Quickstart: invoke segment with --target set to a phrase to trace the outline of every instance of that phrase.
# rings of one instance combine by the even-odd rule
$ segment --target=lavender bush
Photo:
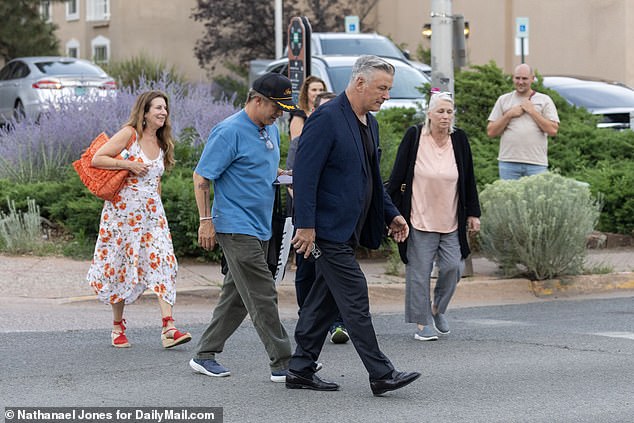
[[[170,100],[171,118],[174,135],[177,141],[184,137],[194,146],[204,143],[212,127],[223,119],[236,111],[231,99],[217,101],[214,96],[214,87],[210,84],[186,84],[172,81],[167,73],[159,81],[141,80],[138,87],[121,89],[115,92],[112,96],[85,102],[75,102],[69,101],[57,106],[55,111],[41,116],[38,122],[26,120],[12,123],[0,129],[0,178],[6,178],[14,182],[23,183],[50,180],[58,180],[65,175],[72,161],[76,160],[99,132],[105,132],[111,136],[126,122],[136,97],[142,92],[151,89],[156,89],[165,92]]]

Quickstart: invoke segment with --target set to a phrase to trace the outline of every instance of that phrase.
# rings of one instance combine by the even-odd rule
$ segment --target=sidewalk
[[[609,249],[589,250],[585,268],[611,267],[613,273],[602,275],[575,276],[559,281],[537,284],[521,278],[505,279],[500,275],[496,264],[480,256],[473,257],[474,276],[462,278],[454,301],[480,302],[484,304],[521,301],[529,297],[542,296],[572,295],[581,293],[619,289],[634,289],[634,247]],[[0,255],[0,290],[4,298],[47,299],[63,302],[94,300],[94,294],[84,281],[90,261],[78,261],[61,257],[8,256]],[[180,300],[214,299],[218,296],[223,278],[218,265],[185,260],[180,260],[177,284],[177,290]],[[368,281],[371,300],[378,306],[384,302],[403,302],[404,277],[385,274],[387,263],[383,260],[361,260],[360,263]],[[295,298],[293,266],[288,266],[284,279],[278,287],[281,304],[293,304]]]

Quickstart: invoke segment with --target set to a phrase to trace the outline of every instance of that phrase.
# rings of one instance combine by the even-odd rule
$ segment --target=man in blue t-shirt
[[[216,361],[216,354],[222,352],[226,341],[240,325],[248,313],[270,359],[271,382],[284,382],[291,354],[290,340],[279,318],[275,284],[266,261],[267,244],[271,236],[271,221],[275,191],[274,182],[278,176],[280,156],[278,128],[273,123],[286,111],[293,110],[291,82],[283,74],[267,73],[256,80],[248,94],[244,109],[227,118],[213,128],[193,176],[196,201],[200,217],[198,241],[205,250],[212,250],[218,242],[222,248],[228,267],[219,301],[214,311],[212,320],[200,339],[195,356],[189,362],[194,371],[210,376],[230,376],[230,371]],[[211,180],[214,187],[213,208],[210,204]]]

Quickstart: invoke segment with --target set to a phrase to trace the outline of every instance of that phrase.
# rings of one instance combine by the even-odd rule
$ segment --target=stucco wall
[[[520,62],[520,57],[515,55],[515,18],[520,17],[529,17],[529,53],[525,60],[544,74],[565,74],[591,76],[622,81],[634,86],[634,53],[629,52],[627,44],[634,41],[634,0],[453,0],[452,5],[453,14],[463,14],[470,25],[471,33],[467,43],[469,61],[474,64],[483,64],[492,60],[509,72]],[[430,23],[431,0],[380,0],[374,15],[380,32],[390,35],[395,41],[406,43],[413,52],[420,43],[426,48],[430,47],[429,40],[422,38],[421,30],[424,23]]]

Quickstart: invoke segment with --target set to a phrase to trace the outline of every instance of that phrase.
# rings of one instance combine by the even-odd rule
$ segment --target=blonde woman
[[[112,306],[113,326],[111,334],[111,345],[118,348],[130,347],[125,331],[124,306],[133,302],[148,288],[156,294],[162,317],[161,341],[164,348],[169,348],[191,341],[191,334],[176,329],[173,324],[172,311],[176,296],[175,285],[177,266],[170,233],[160,195],[160,183],[163,172],[174,165],[174,146],[172,138],[167,95],[159,91],[147,91],[138,96],[128,121],[94,156],[92,166],[105,169],[128,169],[130,173],[125,186],[113,201],[106,201],[102,210],[99,233],[92,262],[87,279],[101,301]],[[117,157],[126,147],[131,137],[135,140],[124,154],[127,158]]]
[[[407,242],[399,244],[401,259],[406,265],[405,317],[407,322],[418,324],[413,338],[423,341],[438,340],[438,334],[450,334],[450,328],[445,313],[459,281],[464,267],[463,261],[470,253],[467,238],[467,231],[479,231],[480,208],[470,146],[466,135],[462,130],[454,128],[454,102],[451,93],[436,93],[431,96],[425,123],[408,129],[399,147],[388,186],[388,192],[410,226],[410,234]],[[430,277],[435,256],[439,269],[432,303],[430,292]]]

